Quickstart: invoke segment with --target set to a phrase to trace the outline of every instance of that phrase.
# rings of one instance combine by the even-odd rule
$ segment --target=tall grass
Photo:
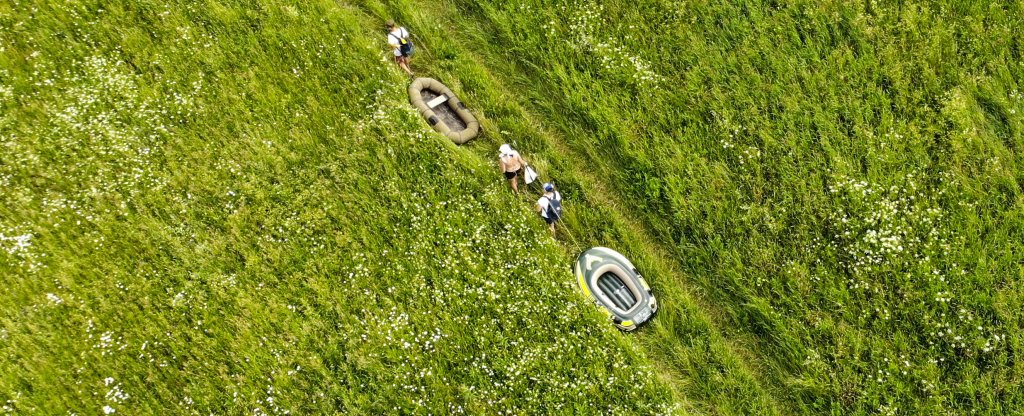
[[[695,284],[705,295],[704,307],[738,345],[737,355],[752,349],[754,378],[789,411],[867,413],[1007,412],[1020,407],[1022,399],[1016,381],[1020,323],[1017,254],[1020,250],[1018,147],[1020,143],[1020,8],[1014,4],[835,2],[782,4],[767,2],[669,4],[665,2],[542,3],[485,4],[458,2],[482,35],[472,41],[491,62],[514,53],[513,65],[501,69],[526,92],[535,112],[564,139],[573,159],[556,170],[592,170],[622,195],[625,214],[639,219],[673,257],[681,273],[654,278],[656,288]],[[706,397],[710,410],[731,411],[712,387],[693,382],[682,389],[689,397]],[[686,329],[675,327],[676,336],[656,330],[654,351],[676,349],[672,339],[688,339]],[[603,227],[591,222],[574,230],[600,242],[610,239]]]
[[[195,3],[140,2],[0,5],[2,77],[0,233],[2,288],[0,295],[0,397],[5,413],[193,414],[389,414],[510,414],[548,412],[668,413],[674,408],[668,391],[654,379],[650,363],[574,291],[561,251],[483,160],[430,133],[405,100],[404,82],[383,53],[378,22],[357,9],[331,2]]]
[[[1019,385],[1021,209],[1021,24],[1019,4],[867,2],[464,2],[360,1],[355,3],[315,1],[0,4],[0,308],[0,404],[7,413],[354,413],[604,413],[856,414],[1009,413],[1023,406]],[[637,334],[618,334],[573,289],[567,265],[582,246],[610,245],[632,257],[655,288],[663,309]],[[394,17],[411,29],[420,48],[412,69],[449,84],[481,119],[486,133],[468,146],[456,147],[431,132],[405,103],[405,82],[383,48],[382,21]],[[509,141],[564,192],[568,215],[557,243],[495,173],[493,148]]]

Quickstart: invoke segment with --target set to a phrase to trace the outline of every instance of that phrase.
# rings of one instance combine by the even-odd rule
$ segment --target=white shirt
[[[409,37],[409,33],[404,27],[400,27],[396,30],[392,31],[387,35],[389,44],[395,46],[400,46],[400,39]],[[394,56],[401,56],[400,47],[397,47],[393,49]]]
[[[548,207],[550,202],[547,193],[537,201],[537,205],[541,208],[540,215],[544,218],[548,218]],[[553,199],[561,202],[562,199],[559,193],[556,190],[553,195],[554,196],[549,197]]]

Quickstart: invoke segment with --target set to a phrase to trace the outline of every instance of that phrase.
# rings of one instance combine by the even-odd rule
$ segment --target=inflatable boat
[[[410,102],[436,131],[446,136],[456,144],[463,144],[479,135],[480,125],[476,118],[454,94],[449,88],[440,82],[431,78],[416,78],[409,87]]]
[[[657,311],[658,305],[649,286],[631,262],[618,252],[604,247],[594,247],[583,252],[574,264],[573,271],[579,285],[584,294],[602,308],[618,328],[630,332],[649,319]]]

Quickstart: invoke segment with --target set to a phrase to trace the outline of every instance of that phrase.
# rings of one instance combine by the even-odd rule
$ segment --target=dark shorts
[[[510,180],[517,177],[518,173],[518,171],[515,171],[511,172],[504,172],[504,175],[506,179]]]
[[[556,220],[558,219],[554,219],[546,217],[542,217],[548,225],[550,225],[558,221]]]

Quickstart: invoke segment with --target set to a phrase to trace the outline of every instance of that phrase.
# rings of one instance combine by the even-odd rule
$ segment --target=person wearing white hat
[[[514,192],[518,193],[518,179],[519,171],[522,170],[527,163],[518,152],[513,149],[507,144],[502,144],[499,148],[499,166],[505,177],[509,182]]]

